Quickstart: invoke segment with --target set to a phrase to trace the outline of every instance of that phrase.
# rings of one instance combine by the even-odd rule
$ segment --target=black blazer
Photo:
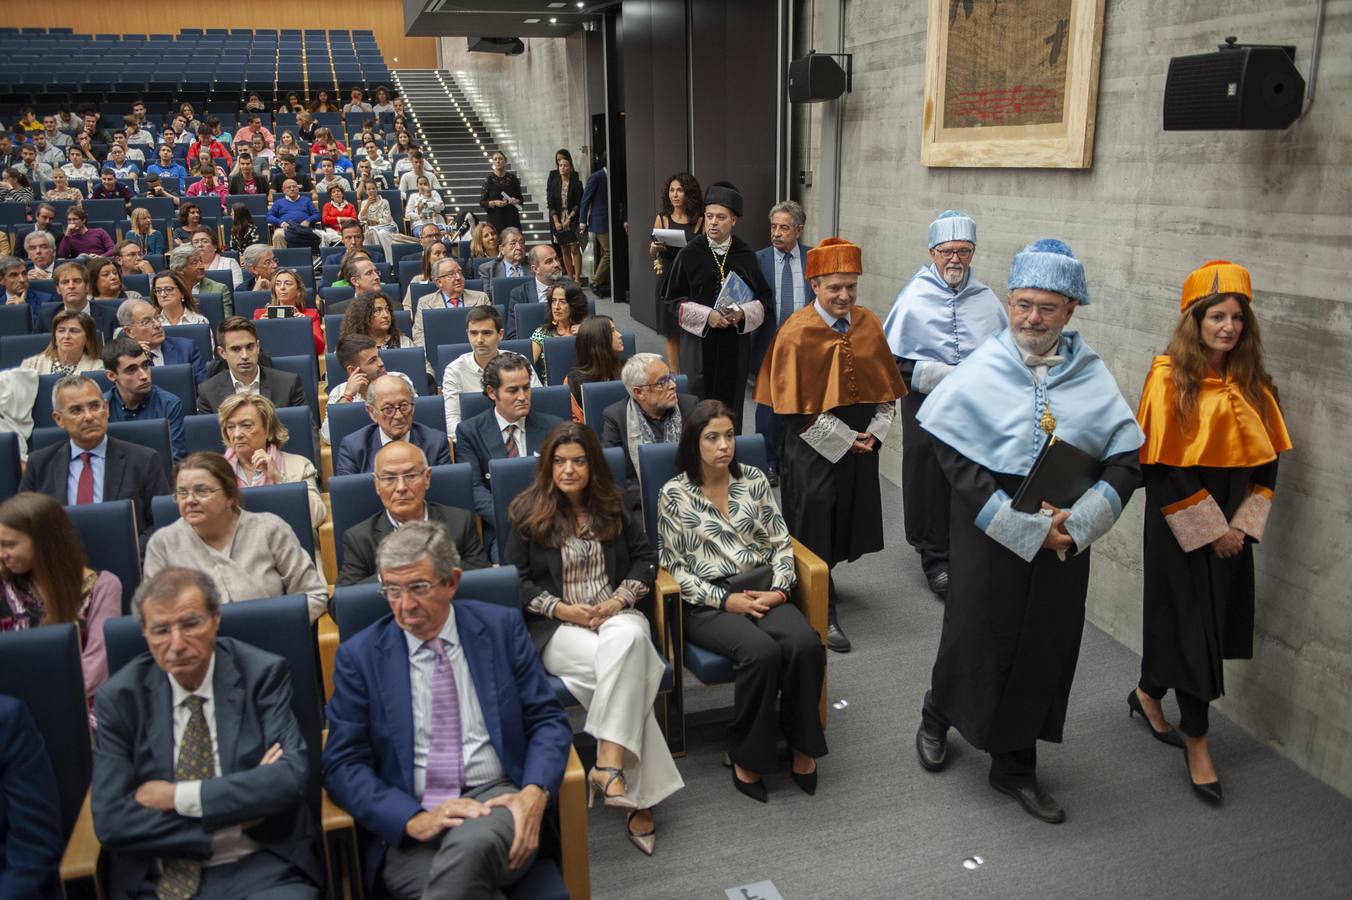
[[[317,826],[304,799],[308,780],[307,745],[292,711],[289,667],[283,659],[227,637],[216,640],[213,685],[221,774],[202,783],[203,819],[188,818],[144,808],[133,799],[137,786],[151,780],[174,780],[172,694],[167,676],[145,652],[118,671],[95,694],[95,708],[99,725],[94,746],[91,803],[96,834],[109,854],[109,896],[135,898],[159,856],[209,859],[213,830],[259,818],[263,822],[245,832],[268,851],[294,864],[319,884],[322,878]],[[282,744],[283,757],[273,765],[259,766],[259,761],[272,743]]]
[[[382,511],[348,529],[343,535],[343,565],[336,586],[350,585],[374,580],[376,573],[376,552],[381,541],[395,530],[386,511]],[[465,510],[426,501],[428,520],[440,522],[446,526],[460,554],[462,570],[488,568],[490,563],[480,540],[474,514]]]
[[[627,476],[625,490],[625,496],[628,508],[635,513],[640,512],[642,502],[641,489],[636,472],[636,460],[630,459],[628,445],[628,398],[605,407],[603,415],[603,428],[601,439],[604,447],[622,447],[625,458]],[[677,406],[684,420],[688,416],[698,400],[696,396],[685,394],[677,394]]]
[[[521,602],[532,640],[538,650],[542,650],[562,622],[556,619],[547,619],[526,611],[527,602],[543,592],[562,598],[562,554],[560,548],[551,548],[526,539],[513,527],[507,539],[505,564],[515,565],[521,577]],[[612,589],[618,587],[622,581],[632,579],[647,584],[650,594],[655,584],[657,561],[656,551],[644,536],[642,527],[636,517],[626,516],[623,530],[619,538],[602,544],[608,583]]]
[[[142,545],[149,533],[151,500],[154,496],[167,495],[170,490],[163,463],[158,453],[150,448],[109,437],[105,462],[103,496],[104,501],[132,499]],[[68,503],[67,485],[71,459],[70,440],[66,439],[31,453],[19,487],[19,491],[35,491],[48,495],[64,506]]]
[[[272,401],[275,407],[305,406],[308,402],[300,377],[291,372],[260,366],[260,394]],[[200,383],[197,387],[197,413],[215,413],[225,399],[235,393],[231,372],[227,369]]]
[[[116,318],[116,313],[108,307],[100,306],[91,302],[88,312],[95,321],[98,330],[105,341],[111,338],[113,333],[119,325]],[[64,303],[59,300],[55,302],[44,303],[40,309],[37,333],[50,333],[52,326],[52,321],[56,313],[64,307]]]

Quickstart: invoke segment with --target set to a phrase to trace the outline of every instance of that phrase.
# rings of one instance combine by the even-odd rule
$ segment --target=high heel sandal
[[[588,782],[589,786],[587,806],[589,810],[593,807],[595,795],[600,792],[606,807],[630,810],[637,810],[636,806],[625,794],[617,795],[608,795],[609,787],[618,780],[625,787],[627,795],[627,782],[621,768],[594,766],[588,774]],[[610,774],[603,785],[598,783],[594,776],[598,772]]]
[[[629,839],[641,852],[648,856],[652,856],[655,848],[655,823],[649,831],[642,833],[633,832],[629,827],[632,820],[639,810],[633,810],[626,815],[626,832]]]
[[[1180,748],[1185,746],[1184,741],[1177,729],[1173,728],[1167,731],[1156,731],[1148,716],[1145,712],[1137,694],[1136,689],[1132,689],[1127,698],[1129,709],[1129,718],[1139,714],[1154,738],[1168,745]]]

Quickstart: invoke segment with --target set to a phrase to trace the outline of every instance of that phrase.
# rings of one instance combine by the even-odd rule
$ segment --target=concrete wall
[[[1296,448],[1284,457],[1273,516],[1257,558],[1258,602],[1254,660],[1226,664],[1227,695],[1218,708],[1344,793],[1352,794],[1352,481],[1346,461],[1352,441],[1352,115],[1352,1],[1328,1],[1314,107],[1286,132],[1161,132],[1161,98],[1169,57],[1209,51],[1228,33],[1248,42],[1296,45],[1298,66],[1308,79],[1315,4],[1306,0],[1148,0],[1107,4],[1092,170],[927,169],[919,162],[927,3],[851,0],[845,5],[845,49],[854,54],[854,90],[844,103],[840,232],[864,247],[863,302],[881,314],[924,258],[926,225],[939,210],[959,206],[977,218],[980,239],[974,272],[1001,294],[1013,252],[1041,235],[1065,238],[1085,264],[1094,300],[1073,321],[1106,361],[1133,407],[1152,355],[1162,350],[1176,318],[1178,292],[1185,273],[1208,258],[1230,258],[1251,268],[1267,352]],[[1114,531],[1097,545],[1089,602],[1091,619],[1130,647],[1140,647],[1142,496],[1137,496]],[[817,107],[794,115],[797,168],[821,167]],[[823,49],[827,0],[803,0],[795,50]],[[820,238],[812,223],[827,218],[818,205],[824,172],[816,172],[817,187],[800,190],[809,216],[808,237]],[[899,474],[898,440],[891,440],[884,468],[894,480]]]
[[[554,154],[560,147],[568,148],[584,177],[589,167],[583,148],[588,142],[589,124],[585,39],[582,31],[564,38],[524,38],[525,52],[516,56],[467,52],[465,37],[439,38],[439,67],[453,72],[509,158],[509,167],[515,171],[534,200],[544,207],[547,173],[554,168]]]

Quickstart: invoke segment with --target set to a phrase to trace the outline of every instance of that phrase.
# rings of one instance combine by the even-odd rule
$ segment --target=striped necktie
[[[454,672],[439,636],[424,644],[435,656],[431,685],[432,704],[429,724],[430,740],[425,772],[426,778],[422,805],[425,810],[433,811],[445,800],[460,796],[464,780],[464,764],[458,693]]]

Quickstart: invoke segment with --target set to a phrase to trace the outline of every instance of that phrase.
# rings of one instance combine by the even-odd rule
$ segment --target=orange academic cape
[[[842,335],[826,325],[812,303],[790,316],[778,330],[764,360],[755,385],[754,400],[771,407],[780,415],[816,415],[836,408],[862,403],[888,403],[905,396],[907,390],[888,346],[879,318],[869,309],[856,305],[851,312],[851,328]]]
[[[1142,464],[1160,464],[1177,467],[1200,466],[1226,468],[1244,468],[1264,465],[1292,447],[1281,412],[1271,392],[1264,392],[1267,421],[1228,376],[1222,377],[1209,370],[1199,391],[1195,427],[1187,432],[1175,413],[1170,356],[1156,356],[1147,377],[1137,414],[1138,422],[1145,434],[1145,442],[1139,451]]]

